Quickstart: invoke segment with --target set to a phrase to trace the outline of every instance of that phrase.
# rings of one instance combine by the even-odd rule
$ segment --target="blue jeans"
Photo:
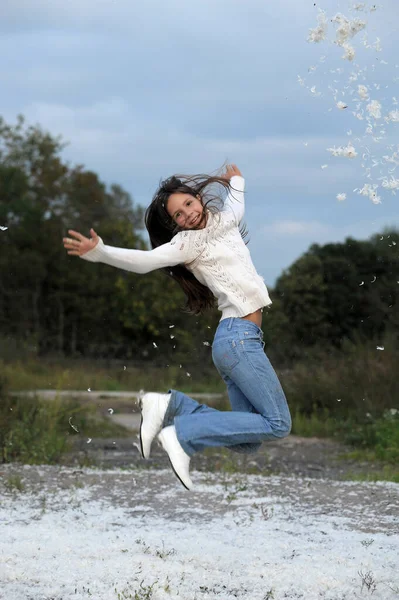
[[[164,420],[163,426],[175,425],[177,437],[183,449],[189,456],[210,446],[223,446],[239,452],[256,452],[263,441],[273,440],[287,436],[291,428],[291,419],[286,399],[278,378],[264,351],[263,334],[261,329],[250,321],[238,318],[227,318],[220,322],[216,332],[212,348],[213,362],[226,384],[232,411],[220,411],[197,402],[181,392],[170,389],[171,398]]]

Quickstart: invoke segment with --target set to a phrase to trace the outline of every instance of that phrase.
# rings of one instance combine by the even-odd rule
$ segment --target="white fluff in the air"
[[[350,20],[342,14],[338,13],[331,19],[333,23],[337,24],[336,35],[336,43],[342,46],[350,39],[354,37],[355,35],[366,27],[366,21],[357,18]]]
[[[310,89],[310,92],[315,96],[320,96],[321,94],[321,92],[319,92],[316,90],[316,86],[312,86]]]
[[[355,48],[349,44],[348,40],[352,39],[355,35],[366,27],[366,21],[357,18],[350,20],[342,14],[339,13],[330,20],[337,25],[335,44],[344,48],[345,52],[342,58],[343,58],[352,62],[355,56]]]
[[[368,90],[367,86],[361,84],[359,85],[358,86],[358,96],[363,100],[368,100],[369,97]]]
[[[353,61],[355,57],[355,50],[353,46],[346,42],[341,46],[344,48],[345,52],[342,56],[342,58],[351,61]]]
[[[394,152],[391,156],[385,155],[383,157],[386,162],[391,163],[395,165],[394,170],[396,166],[399,166],[399,154],[398,152]]]
[[[358,155],[355,149],[351,143],[347,143],[349,144],[345,147],[341,146],[337,148],[335,146],[331,148],[327,148],[327,151],[331,152],[332,155],[338,157],[354,158]]]
[[[373,100],[368,104],[366,108],[370,115],[376,119],[380,119],[381,117],[381,104],[378,100]]]
[[[317,43],[322,41],[326,38],[328,23],[326,15],[324,11],[320,11],[317,17],[318,25],[314,28],[309,31],[308,41],[312,43]]]
[[[392,110],[394,111],[390,111],[388,114],[387,120],[393,122],[399,122],[399,110]]]
[[[354,190],[359,192],[358,193],[367,197],[375,204],[380,204],[381,202],[381,198],[377,194],[377,190],[379,186],[376,184],[371,184],[365,183],[367,184],[364,184],[363,188],[359,190]]]
[[[390,190],[395,194],[396,190],[399,190],[399,179],[395,178],[392,175],[391,179],[387,179],[383,180],[382,185],[383,188]]]

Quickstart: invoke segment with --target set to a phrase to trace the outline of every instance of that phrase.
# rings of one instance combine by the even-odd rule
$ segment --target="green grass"
[[[330,416],[328,412],[324,410],[318,411],[315,410],[311,415],[305,415],[301,412],[297,411],[292,414],[292,433],[299,436],[308,437],[336,437],[339,425],[336,419]]]
[[[88,389],[106,391],[137,391],[141,389],[160,391],[172,388],[181,389],[188,393],[203,392],[216,393],[225,391],[225,385],[214,368],[205,373],[194,366],[182,365],[173,365],[162,367],[155,367],[150,364],[139,366],[130,366],[128,362],[124,365],[110,366],[99,366],[97,362],[91,361],[68,361],[64,360],[57,362],[35,359],[31,359],[23,362],[0,362],[0,370],[8,382],[9,389],[13,391],[44,389],[71,390],[84,390]]]
[[[260,469],[259,467],[253,465],[253,455],[244,453],[235,453],[226,448],[220,447],[215,448],[209,447],[204,450],[204,454],[207,458],[207,470],[210,472],[214,472],[228,474],[238,474],[242,473],[253,474],[265,474],[268,472],[266,468]]]
[[[83,406],[76,401],[56,399],[49,401],[36,397],[10,396],[5,392],[0,390],[0,449],[2,462],[20,461],[26,464],[57,464],[63,455],[70,449],[73,437],[80,435],[89,438],[100,437],[120,437],[126,430],[108,420],[99,418],[95,414],[95,406]]]
[[[347,479],[351,481],[369,482],[384,481],[389,481],[399,483],[399,468],[392,465],[388,464],[383,466],[379,469],[374,471],[366,474],[350,473],[347,475]],[[347,458],[351,458],[357,460],[364,460],[364,457],[361,453],[355,452],[347,455]],[[372,463],[373,462],[372,455],[369,455],[369,462]]]
[[[5,487],[8,491],[14,492],[18,491],[19,492],[23,492],[25,489],[25,487],[20,476],[11,474],[5,481],[4,483]]]
[[[156,581],[150,585],[145,585],[143,580],[139,585],[139,589],[131,590],[128,586],[121,590],[115,588],[115,592],[117,600],[152,600],[154,592],[155,585],[156,587],[159,581]]]
[[[399,411],[393,409],[385,411],[381,417],[374,419],[370,416],[364,421],[355,423],[347,430],[345,438],[347,442],[373,455],[373,460],[386,461],[393,464],[399,464]]]

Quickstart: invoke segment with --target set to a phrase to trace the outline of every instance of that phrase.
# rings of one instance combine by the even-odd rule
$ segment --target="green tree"
[[[26,126],[21,117],[13,127],[0,120],[0,223],[9,226],[0,236],[0,335],[28,342],[42,354],[62,354],[98,357],[119,356],[165,362],[171,358],[209,361],[210,349],[203,342],[210,339],[206,323],[217,323],[217,312],[211,314],[208,319],[187,318],[181,311],[184,301],[180,288],[163,273],[156,272],[141,276],[100,264],[94,264],[67,255],[62,245],[62,239],[70,228],[87,234],[93,226],[108,244],[122,247],[146,249],[146,244],[141,234],[143,227],[143,209],[135,205],[129,194],[118,185],[106,186],[94,172],[85,170],[83,166],[70,167],[63,162],[60,154],[63,148],[62,141],[41,130],[39,126]]]
[[[394,325],[396,313],[393,309],[397,298],[397,282],[399,274],[398,252],[395,240],[399,237],[395,230],[363,241],[359,241],[349,238],[339,244],[328,244],[322,247],[315,245],[311,247],[310,252],[319,257],[323,265],[323,277],[328,289],[326,300],[327,318],[331,326],[330,338],[338,346],[344,338],[352,338],[356,334],[368,339],[381,336]]]
[[[138,232],[142,227],[143,209],[134,206],[130,197],[120,186],[114,185],[108,190],[95,174],[80,167],[70,169],[59,156],[63,146],[60,140],[43,131],[39,127],[25,126],[24,119],[20,118],[14,128],[0,120],[0,221],[9,228],[0,236],[0,305],[3,309],[0,323],[2,335],[31,341],[42,352],[73,352],[101,344],[105,342],[121,343],[121,328],[118,315],[112,308],[116,288],[115,283],[118,276],[116,269],[105,278],[97,278],[93,266],[67,256],[62,246],[62,239],[68,228],[80,229],[95,226],[106,236],[109,243],[134,247],[145,247],[144,243]]]
[[[274,293],[280,301],[289,326],[297,341],[306,345],[313,345],[320,339],[329,336],[329,324],[327,320],[327,312],[325,298],[327,291],[327,286],[323,277],[323,268],[322,261],[316,256],[309,254],[305,254],[292,265],[277,281]]]
[[[328,244],[322,246],[315,244],[288,269],[277,281],[273,296],[277,296],[281,304],[281,308],[289,326],[293,348],[299,344],[307,347],[323,344],[332,344],[337,347],[341,346],[345,339],[375,339],[384,336],[387,331],[398,331],[399,320],[397,310],[399,271],[399,257],[398,252],[399,236],[397,231],[393,229],[360,242],[349,237],[344,243]]]

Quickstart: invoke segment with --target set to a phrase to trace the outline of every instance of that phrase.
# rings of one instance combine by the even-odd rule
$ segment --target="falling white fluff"
[[[347,42],[346,42],[341,46],[343,47],[345,51],[343,55],[342,54],[342,58],[351,61],[353,61],[355,57],[355,48]]]
[[[368,100],[369,96],[369,94],[367,86],[361,84],[359,85],[358,86],[358,93],[359,97],[363,100]]]
[[[381,104],[378,100],[374,100],[368,104],[366,108],[366,109],[371,116],[375,119],[380,119],[382,115],[381,114]]]
[[[370,1],[354,4],[348,1],[347,8],[348,14],[339,13],[330,16],[324,11],[319,10],[317,17],[318,25],[309,35],[308,41],[327,43],[332,50],[333,68],[326,68],[323,74],[327,79],[318,76],[319,71],[310,67],[306,81],[298,76],[298,81],[310,92],[313,97],[333,99],[335,107],[342,111],[350,108],[347,113],[355,122],[350,134],[353,141],[346,146],[332,146],[326,149],[333,157],[355,158],[359,155],[362,159],[355,163],[357,169],[361,169],[361,181],[368,181],[357,189],[359,193],[367,197],[375,204],[379,204],[383,201],[378,193],[397,192],[397,178],[392,175],[399,163],[396,157],[399,148],[390,148],[391,158],[386,151],[383,161],[383,142],[398,133],[392,130],[399,121],[398,102],[396,96],[392,96],[392,107],[388,106],[388,99],[384,90],[391,89],[386,80],[386,70],[383,65],[389,64],[382,58],[375,57],[375,52],[382,52],[381,38],[377,36],[381,30],[381,23],[373,23],[373,14],[377,7]],[[345,51],[340,57],[352,63],[349,74],[347,67],[336,67],[337,48]],[[317,63],[320,71],[329,57],[324,54]],[[369,14],[367,19],[352,15],[354,11]],[[399,77],[393,77],[393,81],[396,87]],[[370,34],[378,34],[370,41]],[[332,111],[331,103],[327,112]],[[335,197],[342,198],[341,192]],[[362,50],[358,58],[358,48]]]
[[[395,109],[395,110],[389,112],[388,115],[387,120],[393,122],[399,122],[399,110]]]
[[[338,13],[332,18],[332,22],[337,25],[336,34],[336,43],[341,46],[350,39],[352,39],[356,34],[365,29],[366,25],[366,21],[357,18],[350,20],[342,14]]]
[[[399,179],[396,178],[392,176],[391,179],[387,179],[383,180],[382,185],[385,189],[391,190],[394,194],[398,189],[399,191]]]
[[[328,148],[327,149],[333,156],[338,157],[354,158],[358,155],[354,147],[351,143],[350,144],[349,142],[347,146],[343,146]]]
[[[366,183],[360,190],[354,190],[356,191],[360,194],[367,197],[375,204],[381,204],[381,199],[379,195],[378,197],[377,190],[379,186],[376,184],[370,184]]]
[[[317,26],[309,31],[308,41],[312,43],[318,43],[326,39],[327,31],[328,27],[328,23],[326,15],[324,11],[319,11],[317,18],[317,22],[318,22]]]
[[[335,43],[345,49],[345,52],[342,58],[352,61],[355,57],[355,48],[347,41],[353,38],[356,34],[365,29],[366,25],[365,21],[357,18],[350,20],[342,14],[339,13],[331,19],[333,23],[337,25]]]

